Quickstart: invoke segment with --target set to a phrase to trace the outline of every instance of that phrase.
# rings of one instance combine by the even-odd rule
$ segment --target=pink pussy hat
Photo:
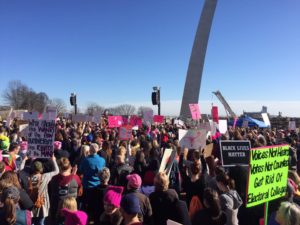
[[[63,144],[59,141],[56,141],[52,144],[54,145],[54,149],[59,150],[61,149],[62,145]]]
[[[71,211],[65,208],[61,210],[61,211],[65,218],[65,225],[86,225],[87,223],[87,219],[88,217],[86,213],[82,211]]]
[[[109,204],[115,206],[117,208],[121,207],[120,206],[121,198],[122,200],[123,187],[119,186],[109,186],[107,189],[107,191],[104,197],[104,201]]]

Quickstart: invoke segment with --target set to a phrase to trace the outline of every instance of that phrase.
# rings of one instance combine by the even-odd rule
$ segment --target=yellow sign
[[[250,160],[250,164],[248,181],[247,202],[247,207],[251,207],[274,200],[283,196],[286,194],[288,176],[289,154],[289,145],[282,145],[280,146],[272,146],[255,149],[251,149]]]

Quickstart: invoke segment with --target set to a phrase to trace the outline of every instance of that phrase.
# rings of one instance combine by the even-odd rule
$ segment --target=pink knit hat
[[[82,211],[71,211],[65,208],[61,210],[65,218],[65,225],[86,225],[87,223],[87,218],[88,218],[86,213]]]
[[[118,186],[109,186],[107,189],[107,191],[104,197],[104,201],[107,203],[112,205],[118,208],[120,207],[120,203],[122,198],[123,188],[124,187]]]
[[[26,151],[28,148],[28,142],[26,141],[22,141],[20,144],[20,150],[22,151]]]
[[[141,177],[137,174],[130,174],[132,175],[127,175],[126,179],[127,177],[129,187],[137,189],[139,189],[142,183]]]
[[[60,141],[56,141],[52,144],[54,145],[54,149],[60,150],[62,146],[62,143]]]

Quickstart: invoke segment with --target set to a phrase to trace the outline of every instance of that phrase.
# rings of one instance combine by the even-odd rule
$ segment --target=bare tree
[[[154,110],[150,107],[144,106],[140,106],[137,111],[137,115],[141,117],[143,117],[144,113],[144,112]]]
[[[43,112],[45,108],[49,101],[47,94],[43,92],[37,93],[27,86],[20,81],[19,80],[15,80],[9,82],[7,89],[4,90],[3,97],[4,101],[15,109],[26,109],[30,111],[34,111]]]
[[[105,108],[101,106],[96,103],[92,103],[88,105],[85,112],[87,112],[85,113],[91,116],[93,116],[97,114],[102,114],[104,112]]]
[[[57,114],[60,115],[67,112],[67,107],[65,101],[60,98],[55,98],[51,99],[50,103],[51,105],[56,107],[57,110]]]
[[[126,116],[133,115],[135,113],[136,109],[133,105],[125,104],[121,105],[120,105],[116,107],[117,114],[120,115],[128,115]]]

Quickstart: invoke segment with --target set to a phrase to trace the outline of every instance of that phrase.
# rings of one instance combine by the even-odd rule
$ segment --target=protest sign
[[[123,120],[122,116],[108,116],[108,124],[109,128],[121,127],[122,126]]]
[[[55,133],[55,121],[53,120],[38,120],[37,119],[29,121],[28,136],[28,152],[30,157],[44,158],[48,158],[52,156],[53,152],[53,145]]]
[[[128,125],[128,116],[122,116],[122,122],[123,126]]]
[[[212,116],[212,120],[218,124],[219,123],[219,119],[218,108],[217,106],[213,106],[211,112]]]
[[[176,150],[170,149],[165,149],[163,157],[160,165],[159,172],[166,172],[167,176],[169,177],[174,160],[176,156]]]
[[[268,125],[270,128],[271,124],[267,113],[263,113],[261,114],[263,119],[263,120],[267,127]]]
[[[134,115],[130,117],[130,125],[134,127],[135,126],[142,127],[142,118],[141,118],[137,116]]]
[[[234,119],[233,128],[236,128],[237,120],[238,122],[238,117],[235,117]]]
[[[73,114],[72,117],[72,121],[77,123],[82,122],[93,122],[93,117],[88,115],[80,114]]]
[[[195,149],[204,148],[206,145],[206,130],[187,130],[179,129],[179,142],[180,146],[184,148],[185,147],[191,149]]]
[[[199,123],[197,126],[198,129],[202,129],[207,131],[206,132],[212,131],[211,130],[211,126],[210,122],[206,122],[204,123]]]
[[[219,130],[221,134],[225,134],[227,132],[228,128],[227,124],[227,120],[219,120]]]
[[[155,123],[160,123],[160,124],[164,123],[164,116],[158,115],[154,115],[153,120]]]
[[[38,119],[38,112],[24,112],[23,115],[23,120],[31,120]]]
[[[172,220],[168,219],[167,221],[167,225],[183,225],[180,223],[178,223]]]
[[[288,129],[294,131],[292,130],[296,130],[296,121],[289,121],[289,125]]]
[[[222,165],[225,166],[243,165],[248,166],[249,162],[250,153],[251,145],[250,141],[225,141],[221,140],[220,143],[221,157],[222,161]]]
[[[189,104],[189,106],[192,117],[193,120],[197,120],[201,119],[201,116],[199,104]]]
[[[287,183],[288,178],[289,152],[289,145],[282,145],[280,146],[270,146],[254,149],[251,150],[250,159],[250,165],[247,190],[247,196],[246,203],[248,208],[277,199],[286,195]]]
[[[153,110],[147,110],[149,111],[144,111],[143,114],[144,123],[150,123],[150,125],[153,121]]]
[[[132,136],[132,126],[128,125],[127,126],[123,126],[119,128],[119,139],[122,140],[130,140]]]
[[[212,154],[213,149],[214,145],[213,143],[206,145],[206,147],[204,148],[204,152],[203,155],[204,153],[204,158],[207,158],[211,156]]]

